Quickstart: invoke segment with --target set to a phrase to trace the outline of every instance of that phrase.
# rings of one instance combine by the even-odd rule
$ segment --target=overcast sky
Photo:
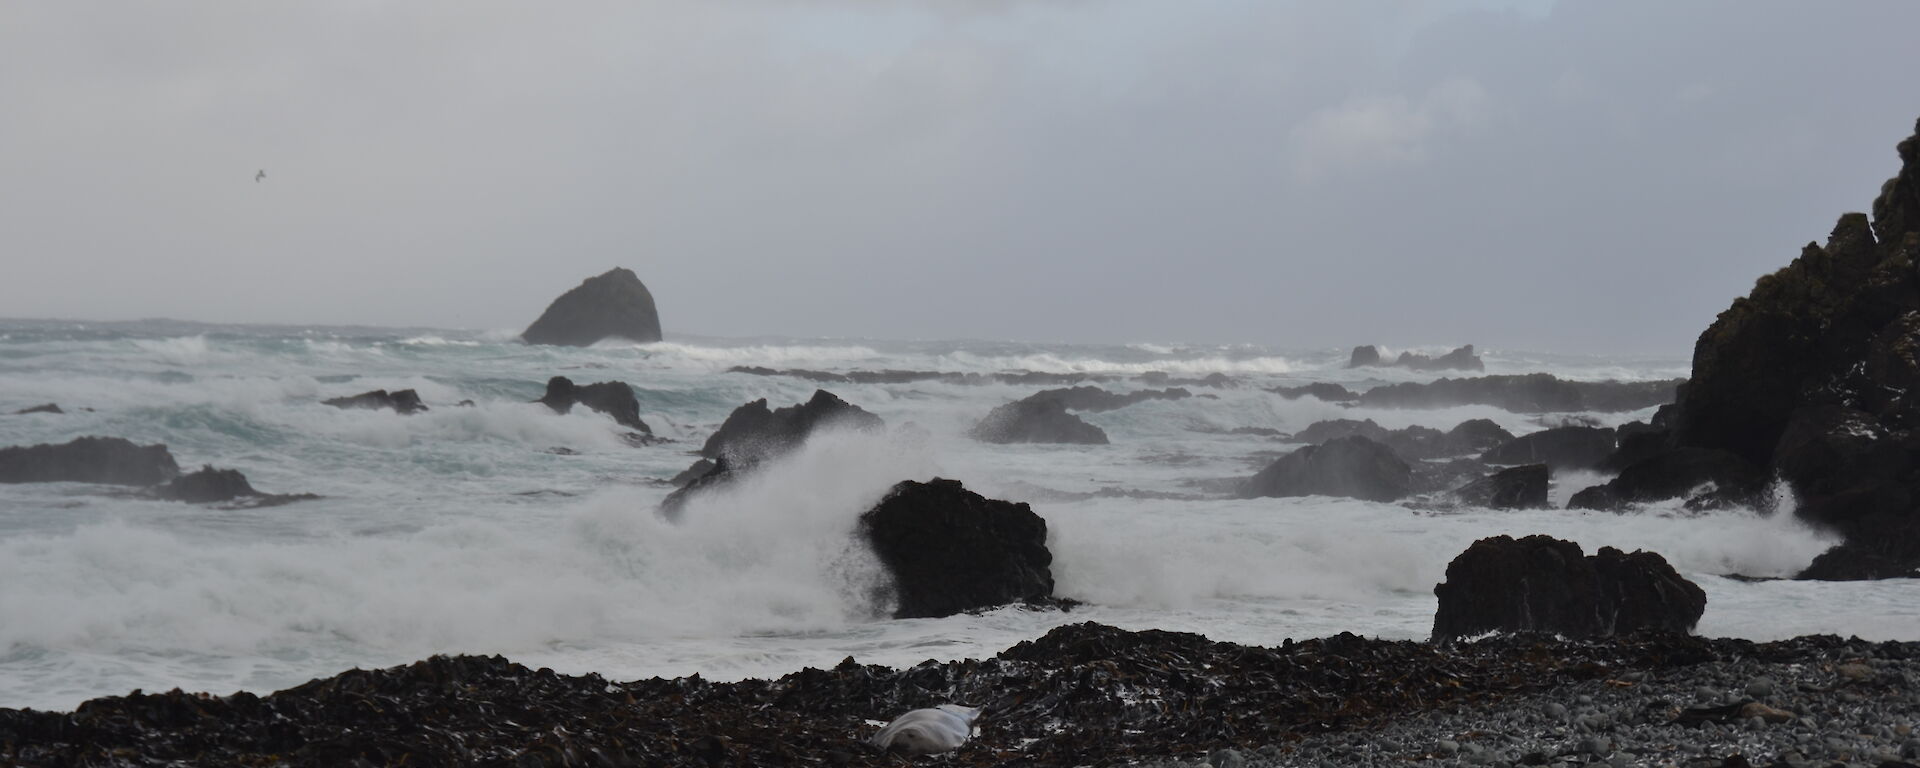
[[[1468,343],[1535,350],[1684,353],[1714,315],[1851,210],[1867,210],[1920,112],[1920,2],[1581,1],[1456,3],[1235,0],[504,2],[23,2],[0,3],[0,316],[523,328],[560,292],[615,265],[633,268],[654,292],[668,333],[1097,341],[1220,341],[1299,347]]]

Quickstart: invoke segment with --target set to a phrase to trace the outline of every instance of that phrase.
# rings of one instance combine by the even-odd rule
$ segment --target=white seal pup
[[[980,708],[946,704],[937,707],[911,710],[894,719],[869,740],[870,744],[884,751],[896,751],[911,755],[941,753],[957,749],[965,743],[972,734],[973,724],[981,712]]]

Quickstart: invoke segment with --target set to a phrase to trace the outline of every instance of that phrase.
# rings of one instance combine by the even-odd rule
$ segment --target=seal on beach
[[[896,751],[911,755],[941,753],[955,750],[964,744],[971,735],[974,723],[982,709],[951,704],[931,708],[915,709],[900,715],[881,729],[868,743],[882,751]]]

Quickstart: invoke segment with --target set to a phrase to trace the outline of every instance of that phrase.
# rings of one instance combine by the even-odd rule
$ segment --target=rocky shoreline
[[[1581,764],[1882,764],[1914,754],[1920,643],[1872,643],[1818,635],[1771,643],[1645,634],[1587,642],[1523,634],[1454,643],[1372,640],[1346,634],[1265,648],[1215,642],[1198,635],[1081,624],[1064,626],[984,660],[926,662],[904,670],[845,661],[832,669],[805,669],[778,679],[717,683],[693,677],[622,682],[529,669],[499,657],[437,657],[398,668],[348,672],[269,695],[135,694],[89,700],[70,713],[0,710],[0,763],[34,766],[655,765],[898,765],[902,760],[863,745],[882,721],[911,708],[956,702],[985,707],[977,737],[953,754],[924,760],[949,765],[1150,765]],[[1768,706],[1745,718],[1724,706],[1749,700]]]

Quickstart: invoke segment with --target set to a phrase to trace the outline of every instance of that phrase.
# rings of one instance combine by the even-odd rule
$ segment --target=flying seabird
[[[262,181],[266,176],[264,169],[260,169],[262,170],[258,170],[255,179],[256,183]]]

